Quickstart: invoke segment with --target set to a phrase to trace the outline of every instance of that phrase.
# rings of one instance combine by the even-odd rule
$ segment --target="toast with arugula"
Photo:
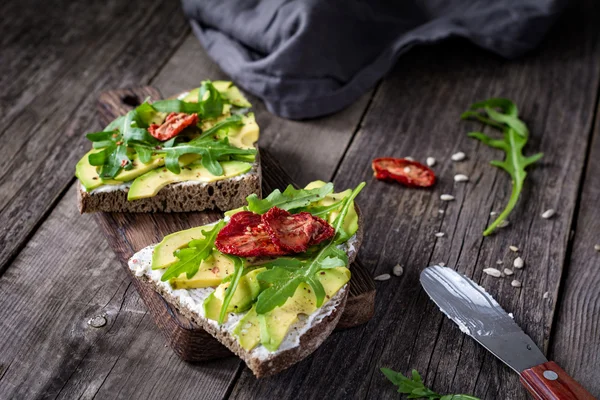
[[[261,181],[259,158],[256,143],[260,134],[253,113],[247,111],[252,105],[230,81],[204,81],[201,86],[172,99],[144,103],[110,123],[103,131],[86,134],[93,147],[77,164],[75,174],[79,180],[78,200],[80,212],[179,212],[212,209],[229,210],[243,205],[247,196],[260,193]]]
[[[242,359],[257,377],[269,376],[284,370],[312,353],[333,331],[345,307],[351,273],[348,267],[355,257],[362,239],[362,223],[354,200],[364,185],[335,194],[333,184],[317,181],[298,191],[290,186],[283,192],[277,190],[261,201],[255,194],[247,198],[247,206],[227,212],[224,219],[212,224],[174,233],[165,237],[160,243],[142,249],[129,260],[129,267],[138,279],[150,285],[187,317],[195,322]]]

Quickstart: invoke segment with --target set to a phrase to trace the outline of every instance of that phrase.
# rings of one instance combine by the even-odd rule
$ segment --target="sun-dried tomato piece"
[[[327,239],[332,237],[335,232],[333,228],[325,221],[306,212],[302,212],[297,214],[291,214],[287,211],[274,207],[262,216],[262,220],[273,242],[286,251],[297,253],[306,251],[310,245],[317,244]]]
[[[372,161],[372,167],[375,177],[380,180],[391,181],[395,181],[410,187],[431,187],[435,182],[435,176],[433,171],[426,166],[418,162],[406,159],[388,158],[378,158]]]
[[[219,232],[215,241],[216,248],[222,253],[244,257],[277,256],[286,254],[287,253],[283,250],[272,241],[263,223],[260,215],[247,211],[243,211],[237,213],[232,216],[228,224]]]
[[[174,137],[183,131],[187,127],[196,125],[198,121],[198,115],[196,114],[177,113],[173,112],[168,115],[166,119],[161,125],[151,124],[148,129],[149,132],[152,136],[161,141],[165,141]]]

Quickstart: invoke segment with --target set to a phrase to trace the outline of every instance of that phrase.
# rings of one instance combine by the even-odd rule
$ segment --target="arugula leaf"
[[[202,230],[203,239],[197,239],[190,241],[187,248],[179,249],[173,253],[179,260],[170,266],[161,277],[161,281],[168,281],[169,279],[179,277],[182,273],[186,273],[187,278],[190,279],[196,274],[202,261],[209,257],[212,253],[216,236],[225,224],[222,219],[219,223],[215,224],[213,228],[209,230]]]
[[[189,142],[192,143],[201,142],[210,137],[214,135],[219,131],[225,128],[234,127],[243,125],[242,118],[240,115],[232,115],[220,121],[205,131],[198,137]]]
[[[512,177],[512,190],[510,198],[505,208],[495,220],[483,232],[484,237],[490,235],[507,217],[517,204],[527,174],[525,168],[542,158],[543,154],[539,153],[529,157],[525,157],[522,152],[523,148],[527,144],[529,132],[526,126],[518,117],[518,111],[516,105],[509,99],[493,98],[485,101],[473,104],[469,110],[461,115],[462,119],[474,118],[486,124],[499,129],[503,130],[503,139],[495,139],[481,132],[471,132],[467,135],[491,147],[504,151],[506,155],[504,161],[494,160],[489,163],[505,171]],[[483,109],[487,117],[477,111]],[[498,107],[500,111],[493,109]]]
[[[201,114],[203,118],[208,119],[217,117],[221,115],[223,111],[223,106],[224,102],[219,91],[214,86],[211,81],[203,81],[199,91],[198,99],[199,109],[199,114]],[[209,96],[206,96],[207,92]]]
[[[481,400],[473,396],[461,394],[449,395],[441,395],[428,388],[423,384],[422,379],[417,370],[413,369],[410,378],[407,377],[400,373],[387,368],[380,368],[381,372],[396,386],[398,386],[398,393],[408,394],[408,399],[416,399],[423,398],[431,400]]]
[[[234,272],[233,272],[230,285],[225,289],[225,294],[219,316],[218,323],[219,325],[222,324],[225,318],[229,304],[234,295],[244,271],[244,262],[242,258],[234,256],[226,255],[225,256],[230,259],[234,262]]]
[[[248,210],[262,215],[273,207],[277,207],[285,210],[289,210],[306,206],[313,202],[319,201],[327,195],[333,192],[333,183],[328,183],[322,187],[309,190],[303,189],[296,189],[290,184],[283,193],[277,189],[264,199],[259,199],[257,195],[253,194],[247,197],[248,206]]]
[[[353,202],[356,197],[364,187],[366,185],[365,182],[361,182],[352,192],[349,196],[344,199],[344,202],[339,214],[334,221],[333,226],[335,230],[336,234],[333,241],[336,245],[343,243],[350,238],[350,234],[344,230],[343,224],[350,207],[353,205]]]

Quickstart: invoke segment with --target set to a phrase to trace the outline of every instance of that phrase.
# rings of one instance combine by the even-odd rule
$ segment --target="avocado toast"
[[[204,81],[200,87],[180,95],[175,99],[144,103],[110,123],[103,131],[87,134],[93,148],[77,163],[75,174],[80,182],[78,196],[80,212],[177,212],[213,209],[227,210],[241,206],[250,194],[260,194],[260,164],[256,145],[259,135],[259,128],[252,113],[248,111],[251,104],[230,81]]]
[[[283,193],[277,190],[262,201],[253,195],[248,197],[248,206],[226,213],[225,219],[212,224],[167,235],[161,243],[142,249],[129,260],[129,267],[139,280],[150,284],[184,315],[191,319],[245,361],[257,377],[272,375],[296,363],[314,351],[328,336],[337,324],[346,302],[350,272],[347,267],[354,258],[362,237],[362,229],[354,199],[363,186],[333,194],[333,185],[317,181],[298,191],[289,186]]]

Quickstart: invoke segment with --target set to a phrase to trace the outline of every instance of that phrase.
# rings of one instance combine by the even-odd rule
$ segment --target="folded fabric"
[[[519,56],[537,45],[566,4],[566,0],[490,0],[486,1],[452,0],[359,1],[355,0],[182,0],[185,13],[190,20],[194,32],[208,53],[235,82],[249,92],[261,98],[271,112],[286,118],[299,119],[315,117],[339,111],[360,97],[391,69],[401,54],[414,45],[436,42],[451,36],[463,37],[484,48],[508,58]]]

